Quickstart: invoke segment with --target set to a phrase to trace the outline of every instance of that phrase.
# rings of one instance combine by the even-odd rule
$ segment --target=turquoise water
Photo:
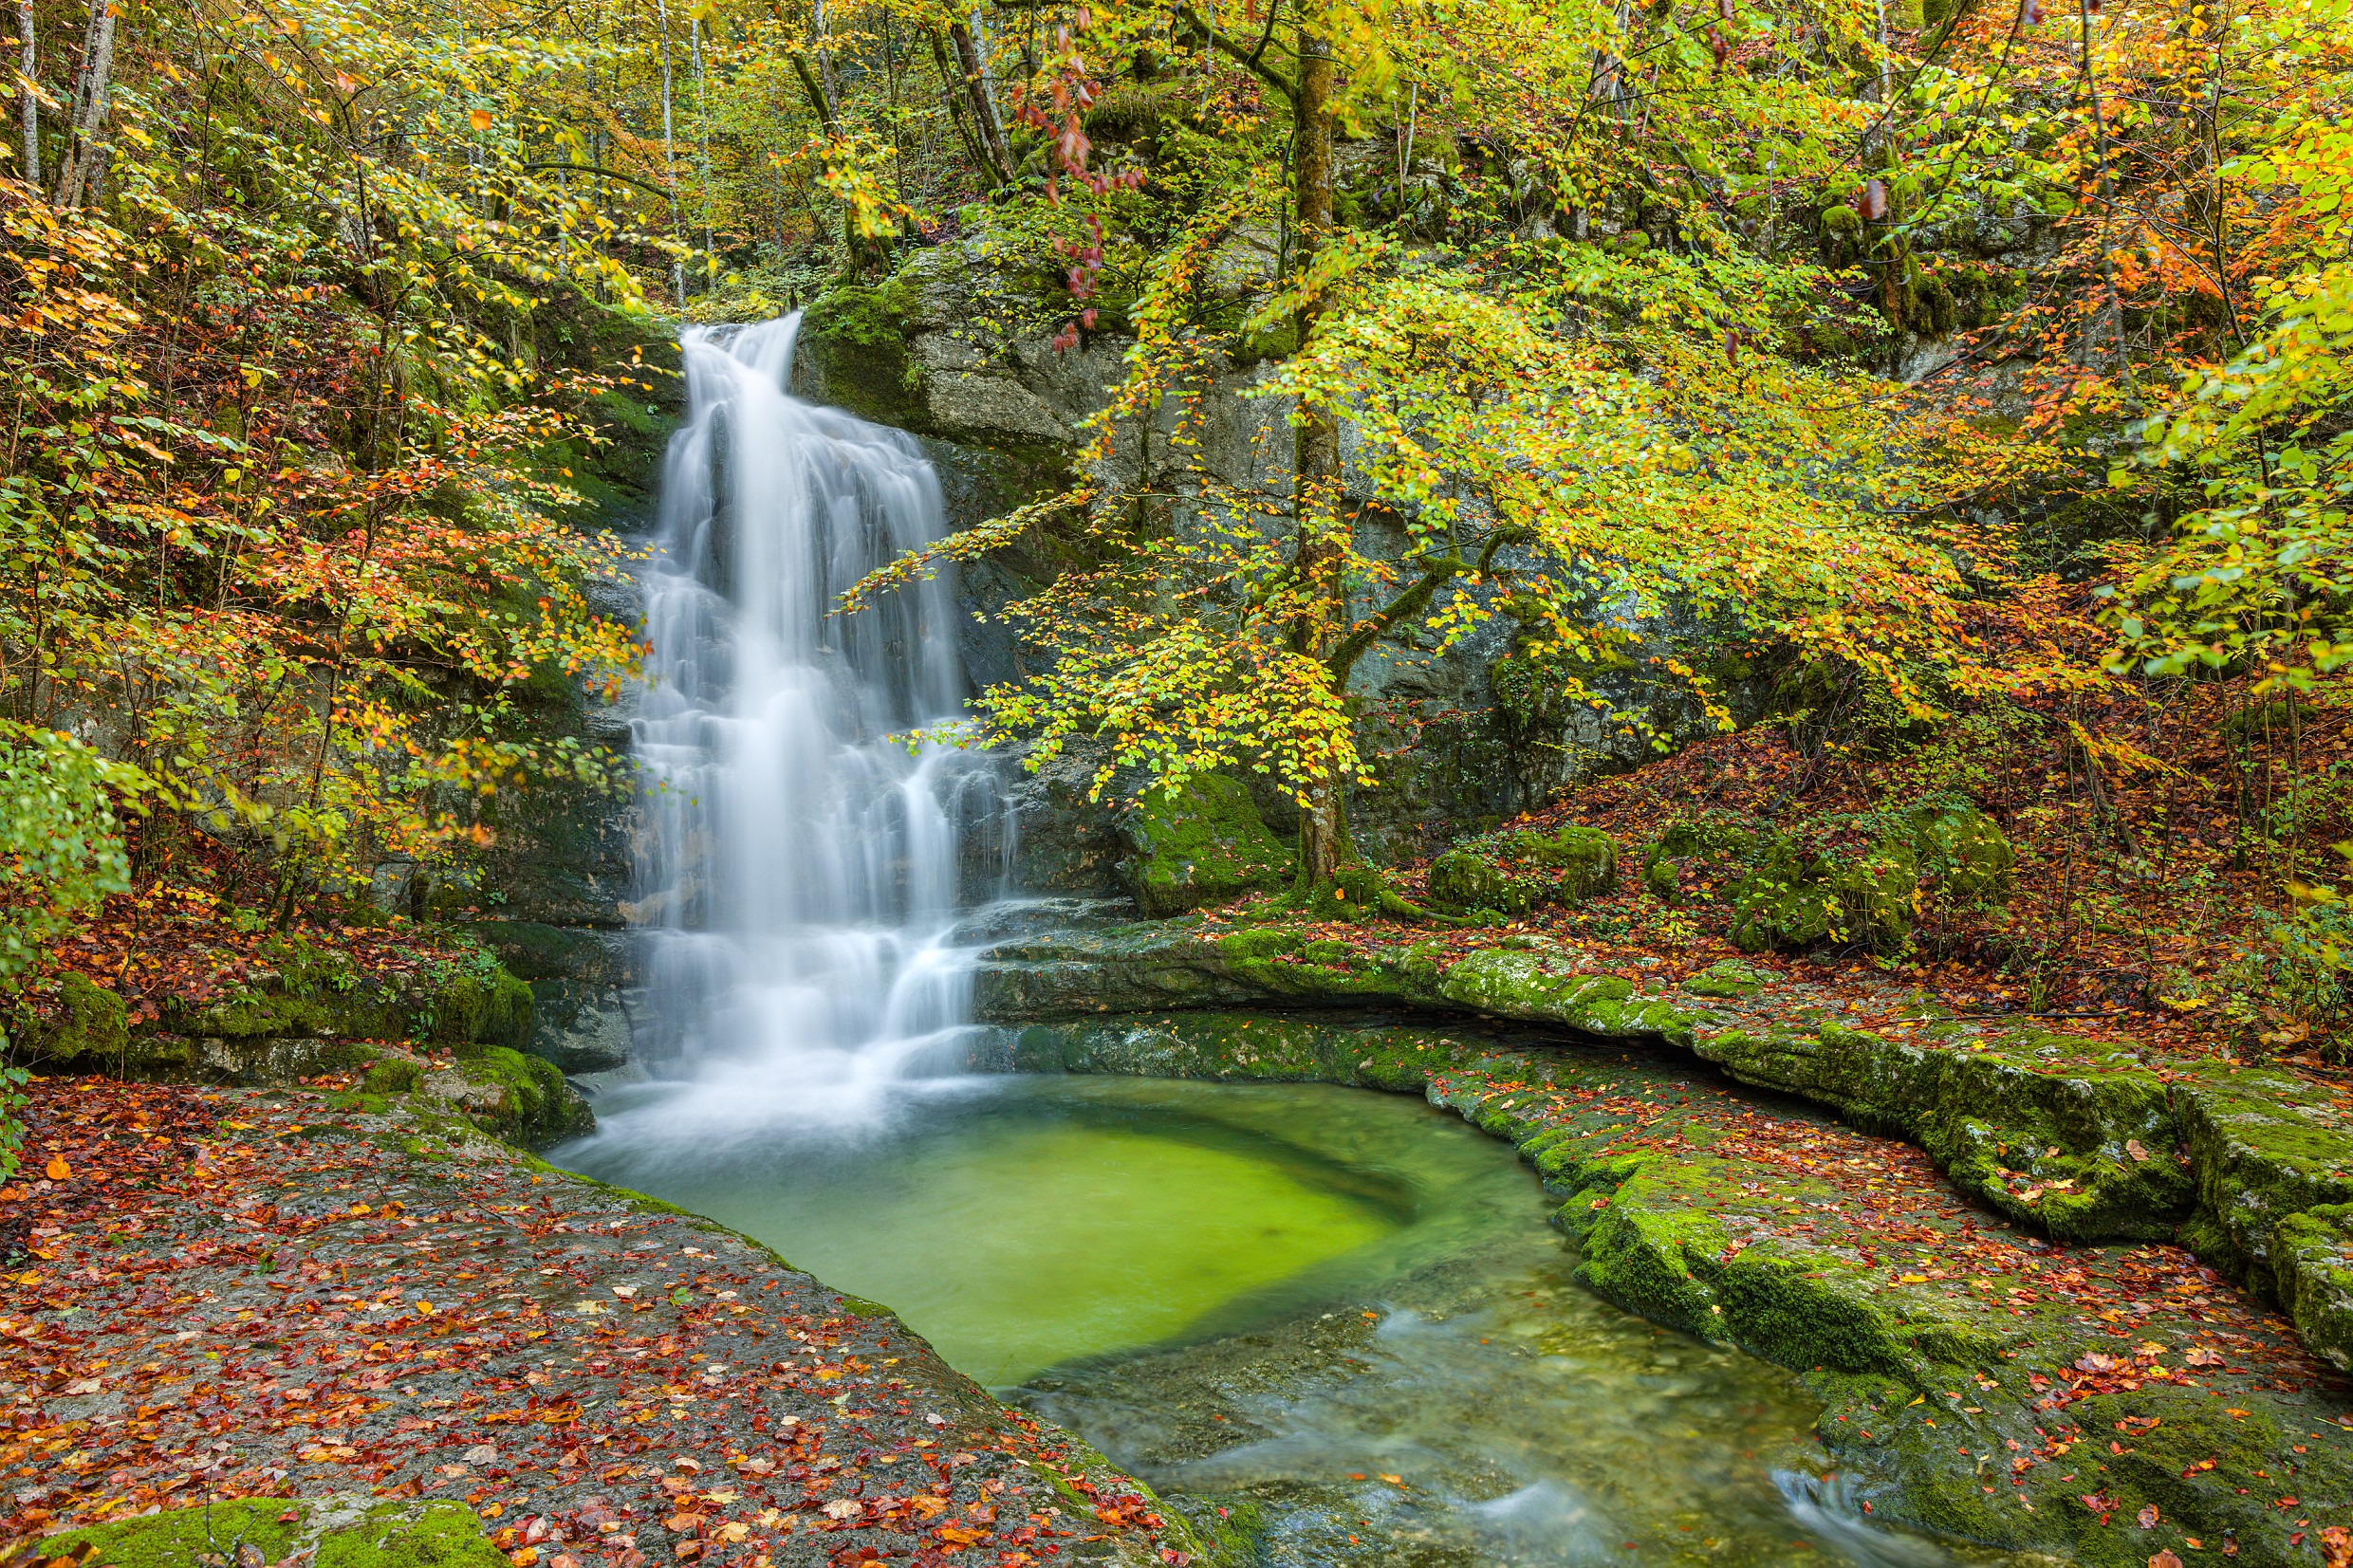
[[[1269,1564],[1941,1563],[1933,1549],[1849,1531],[1783,1490],[1820,1467],[1812,1401],[1778,1369],[1649,1325],[1583,1290],[1537,1181],[1502,1145],[1417,1099],[1333,1087],[1053,1077],[982,1079],[915,1087],[886,1125],[861,1133],[740,1125],[724,1138],[680,1135],[677,1091],[652,1086],[599,1106],[606,1130],[559,1156],[578,1170],[660,1196],[757,1236],[836,1287],[887,1303],[963,1372],[1082,1434],[1196,1519],[1225,1525],[1255,1516]]]

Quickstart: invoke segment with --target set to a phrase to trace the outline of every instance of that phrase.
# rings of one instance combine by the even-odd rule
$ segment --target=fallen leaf
[[[2159,1511],[2156,1504],[2150,1503],[2143,1506],[2136,1517],[2139,1527],[2145,1530],[2156,1527],[2159,1518]]]
[[[836,1499],[824,1503],[822,1510],[827,1517],[839,1520],[854,1516],[862,1512],[862,1505],[859,1502],[849,1499]]]
[[[71,1168],[61,1154],[52,1156],[44,1169],[45,1175],[52,1182],[62,1182],[71,1178]]]

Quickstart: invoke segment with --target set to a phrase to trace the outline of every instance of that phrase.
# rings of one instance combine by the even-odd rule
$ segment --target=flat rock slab
[[[647,1561],[772,1564],[1184,1560],[1160,1541],[1149,1498],[1066,1435],[998,1405],[881,1307],[832,1291],[750,1240],[653,1201],[568,1175],[403,1098],[377,1115],[305,1091],[212,1091],[91,1079],[34,1082],[24,1169],[0,1197],[0,1263],[10,1284],[0,1316],[0,1483],[10,1495],[0,1540],[224,1500],[362,1498],[465,1506],[515,1568],[641,1568]]]

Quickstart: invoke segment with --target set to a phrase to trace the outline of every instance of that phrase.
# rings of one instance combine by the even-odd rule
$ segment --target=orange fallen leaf
[[[46,1178],[54,1182],[61,1182],[68,1179],[71,1175],[71,1169],[62,1154],[53,1154],[45,1168],[44,1172]]]

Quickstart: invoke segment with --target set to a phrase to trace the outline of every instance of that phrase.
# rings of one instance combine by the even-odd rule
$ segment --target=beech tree
[[[1469,249],[1417,233],[1409,213],[1408,120],[1443,144],[1478,120],[1498,63],[1578,72],[1603,101],[1631,40],[1591,47],[1592,12],[1561,42],[1552,11],[1517,11],[1515,28],[1442,7],[1328,8],[1306,0],[1269,11],[1253,34],[1217,30],[1198,12],[1098,10],[1092,38],[1117,62],[1086,61],[1069,38],[1060,96],[1063,203],[1077,212],[1074,304],[1081,306],[1135,181],[1117,168],[1088,168],[1079,116],[1095,80],[1151,71],[1185,46],[1212,93],[1246,82],[1278,110],[1261,163],[1222,171],[1229,193],[1158,249],[1125,251],[1139,274],[1127,378],[1100,421],[1086,483],[880,573],[865,590],[1004,544],[1055,513],[1079,520],[1090,560],[1008,613],[1045,658],[1043,673],[981,695],[990,740],[1026,739],[1038,764],[1082,735],[1109,743],[1098,788],[1130,766],[1165,787],[1204,770],[1240,766],[1269,776],[1301,804],[1301,888],[1316,895],[1355,861],[1343,805],[1350,788],[1376,781],[1354,738],[1350,677],[1370,648],[1404,636],[1448,645],[1510,602],[1562,666],[1630,644],[1637,623],[1678,601],[1824,656],[1854,660],[1917,706],[1916,666],[1968,663],[1955,612],[1967,590],[1943,538],[1916,523],[1990,480],[1953,421],[1852,366],[1811,353],[1788,323],[1854,315],[1820,267],[1760,259],[1698,204],[1678,213],[1701,237],[1689,257],[1563,246],[1547,224]],[[1291,428],[1290,490],[1276,509],[1199,463],[1204,396],[1250,344],[1284,349],[1250,393],[1279,403]],[[1333,136],[1387,120],[1399,167],[1389,223],[1339,222]],[[1245,321],[1222,320],[1207,280],[1240,235],[1282,232],[1280,274]],[[1610,164],[1562,140],[1548,177],[1568,184]],[[1727,722],[1699,671],[1669,667]],[[1382,529],[1402,530],[1401,552],[1374,547]]]

